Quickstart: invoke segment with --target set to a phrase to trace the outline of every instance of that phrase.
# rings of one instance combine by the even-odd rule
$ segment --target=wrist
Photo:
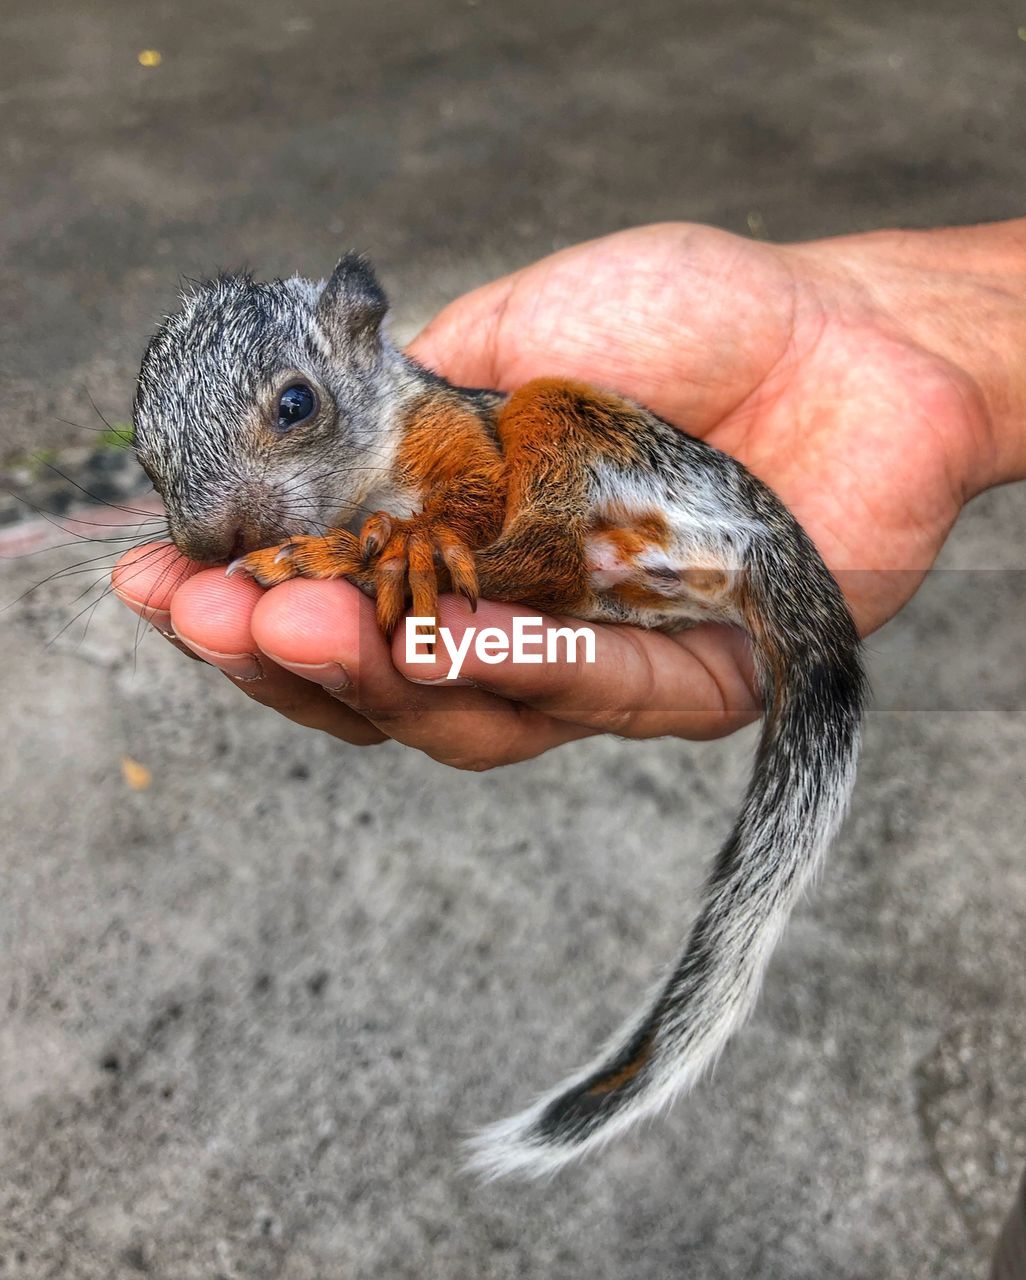
[[[795,252],[850,290],[848,304],[869,309],[875,322],[939,361],[966,402],[967,439],[960,441],[967,497],[993,486],[1026,477],[1026,219],[975,227],[903,232],[883,231],[793,247]]]

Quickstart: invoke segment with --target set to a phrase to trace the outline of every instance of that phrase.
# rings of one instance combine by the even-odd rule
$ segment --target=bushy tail
[[[791,911],[842,820],[854,781],[865,687],[857,634],[838,588],[801,531],[795,530],[797,556],[782,576],[779,559],[751,565],[740,609],[752,637],[766,712],[762,737],[742,810],[707,882],[699,915],[679,962],[644,1014],[624,1027],[595,1059],[520,1114],[484,1129],[472,1140],[470,1166],[486,1176],[542,1176],[609,1140],[687,1091],[716,1060],[729,1037],[752,1010],[767,963]]]

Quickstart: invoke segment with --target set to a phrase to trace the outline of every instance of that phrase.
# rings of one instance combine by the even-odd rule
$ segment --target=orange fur
[[[241,559],[241,564],[261,585],[270,586],[297,576],[319,579],[329,579],[346,576],[359,580],[363,578],[364,563],[356,537],[345,530],[333,530],[324,536],[295,536],[286,543],[250,553]]]
[[[701,568],[691,567],[683,570],[681,576],[693,593],[701,595],[710,596],[722,595],[726,591],[730,583],[730,577],[726,571],[716,568]]]
[[[500,412],[497,425],[506,458],[507,506],[501,537],[477,556],[484,591],[501,599],[527,601],[551,612],[578,613],[592,595],[584,545],[590,522],[588,513],[586,459],[607,455],[623,460],[635,459],[637,448],[630,420],[630,405],[578,382],[538,378],[515,391]]]
[[[416,615],[435,616],[439,590],[450,585],[476,605],[478,590],[473,551],[493,539],[501,525],[505,496],[503,461],[495,445],[488,439],[480,419],[453,393],[443,388],[419,401],[406,420],[396,460],[396,478],[402,487],[422,495],[423,509],[419,514],[401,521],[382,512],[368,518],[359,538],[367,564],[379,575],[377,620],[387,635],[394,630],[410,595]]]
[[[587,1096],[598,1096],[611,1092],[632,1080],[644,1066],[649,1059],[651,1052],[653,1036],[648,1034],[644,1040],[638,1052],[625,1066],[594,1084],[587,1091]]]

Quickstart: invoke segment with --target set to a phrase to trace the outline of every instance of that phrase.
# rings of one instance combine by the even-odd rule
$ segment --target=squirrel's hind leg
[[[737,595],[742,575],[712,538],[697,543],[691,536],[681,537],[670,521],[652,509],[641,508],[600,514],[588,531],[585,549],[590,588],[593,594],[593,619],[631,623],[645,627],[674,630],[703,621],[738,622],[740,615]]]

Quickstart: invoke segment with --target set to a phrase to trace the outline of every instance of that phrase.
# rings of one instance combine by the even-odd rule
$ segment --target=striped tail
[[[801,530],[795,526],[787,573],[781,574],[781,559],[754,553],[747,577],[751,585],[740,608],[752,639],[766,714],[754,769],[739,816],[705,887],[700,913],[678,963],[643,1015],[627,1024],[591,1062],[518,1115],[485,1128],[470,1141],[470,1167],[489,1178],[511,1175],[541,1177],[611,1140],[644,1117],[666,1107],[711,1068],[731,1035],[752,1011],[767,963],[791,912],[843,819],[854,781],[865,689],[858,636],[838,587]]]

